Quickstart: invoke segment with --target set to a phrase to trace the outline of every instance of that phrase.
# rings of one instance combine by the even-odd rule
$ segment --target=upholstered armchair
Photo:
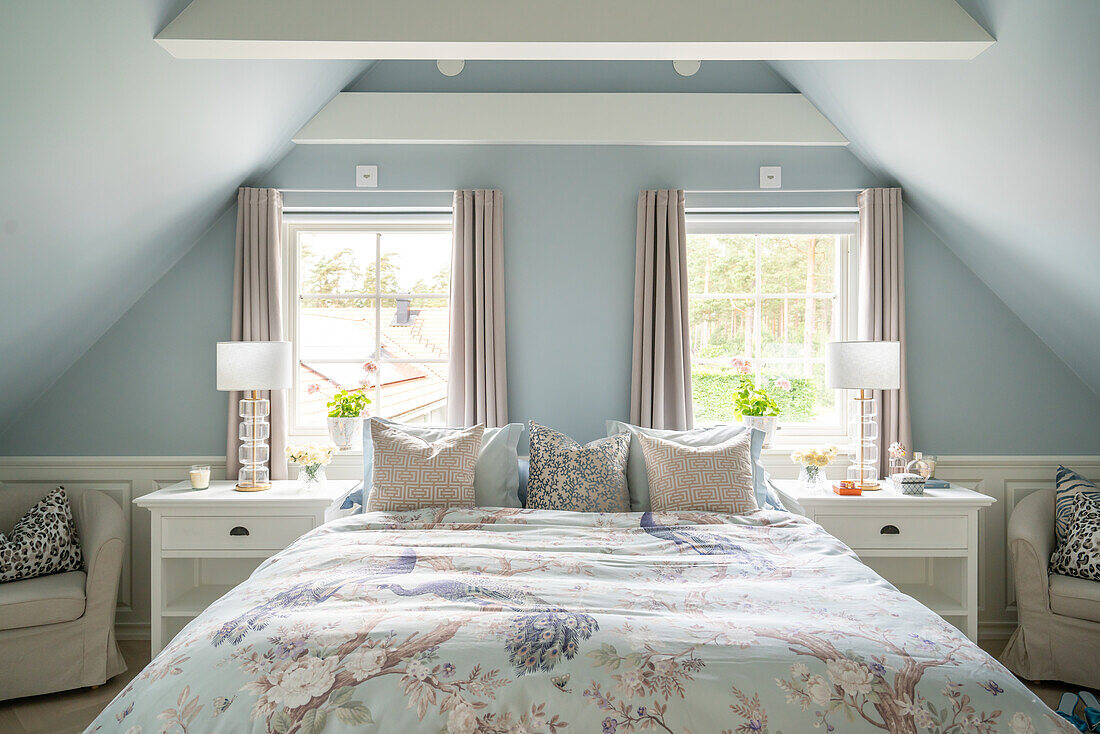
[[[1049,573],[1048,568],[1051,555],[1055,548],[1055,494],[1053,489],[1033,492],[1017,504],[1009,522],[1008,543],[1014,576],[1019,625],[1002,654],[1001,661],[1018,676],[1030,680],[1056,680],[1092,688],[1100,688],[1100,607],[1100,582]]]
[[[0,700],[97,685],[127,669],[115,640],[114,621],[124,548],[124,517],[119,505],[102,492],[87,490],[69,496],[85,562],[86,569],[0,584]],[[0,527],[6,532],[46,493],[39,487],[0,487]]]

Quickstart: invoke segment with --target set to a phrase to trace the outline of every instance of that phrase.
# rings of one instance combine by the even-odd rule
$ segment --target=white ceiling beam
[[[371,93],[345,92],[332,99],[293,139],[298,144],[470,144],[759,145],[844,146],[849,141],[801,94],[505,93]]]
[[[295,0],[195,0],[155,38],[173,55],[182,58],[331,59],[655,60],[938,59],[971,59],[992,44],[995,40],[953,0],[588,0]]]

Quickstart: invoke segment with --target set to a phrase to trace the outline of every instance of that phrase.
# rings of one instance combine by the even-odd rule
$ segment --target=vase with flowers
[[[303,490],[315,488],[323,484],[326,480],[324,467],[330,463],[337,450],[336,445],[327,444],[313,444],[293,446],[288,446],[286,452],[287,459],[299,465],[298,479],[299,487]]]
[[[768,393],[768,388],[756,380],[751,360],[738,356],[733,356],[728,365],[739,375],[739,382],[733,395],[736,412],[740,415],[744,425],[762,430],[765,434],[764,447],[769,446],[773,435],[777,427],[779,408],[776,402]],[[792,386],[788,378],[780,377],[772,383],[775,388],[789,392]]]
[[[825,468],[838,456],[838,448],[834,445],[818,447],[793,451],[791,455],[791,460],[800,466],[799,481],[802,485],[812,490],[823,490],[826,486]]]
[[[907,452],[905,446],[898,441],[891,443],[888,449],[889,459],[889,475],[906,472],[906,460]]]

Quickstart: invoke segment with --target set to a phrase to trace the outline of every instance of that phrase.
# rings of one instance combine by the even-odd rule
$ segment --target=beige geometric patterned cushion
[[[650,486],[651,504],[653,512],[684,511],[700,511],[733,514],[742,514],[759,508],[754,495],[751,450],[751,431],[745,431],[726,442],[712,446],[691,447],[643,434],[637,434],[643,450]]]
[[[436,507],[471,507],[475,505],[474,474],[485,426],[481,424],[431,443],[410,435],[396,427],[371,419],[370,428],[374,451],[372,484],[365,511],[400,511]]]

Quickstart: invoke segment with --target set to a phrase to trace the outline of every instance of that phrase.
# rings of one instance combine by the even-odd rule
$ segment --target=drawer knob
[[[249,536],[249,531],[246,527],[242,526],[236,526],[231,529],[229,534],[232,536]]]
[[[890,524],[883,526],[880,530],[880,534],[885,535],[900,535],[900,530],[897,526]]]

